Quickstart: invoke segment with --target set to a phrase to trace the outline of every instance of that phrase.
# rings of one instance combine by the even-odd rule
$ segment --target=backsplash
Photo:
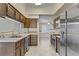
[[[12,34],[12,33],[17,34],[21,32],[23,32],[23,28],[24,30],[23,25],[22,23],[17,21],[12,21],[14,20],[7,17],[5,18],[1,18],[0,16],[0,35],[7,35],[5,36]]]
[[[37,31],[37,28],[29,28],[29,33],[37,33],[38,29]]]

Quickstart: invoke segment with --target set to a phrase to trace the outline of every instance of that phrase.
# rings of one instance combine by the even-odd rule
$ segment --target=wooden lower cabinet
[[[37,46],[38,42],[38,36],[36,35],[30,35],[30,45],[33,46]]]
[[[21,40],[21,56],[24,56],[25,55],[24,44],[24,40],[25,39]]]
[[[15,43],[15,55],[18,56],[24,56],[25,55],[24,44],[24,39],[21,40]]]
[[[15,52],[15,56],[21,56],[21,51],[20,47],[16,49]]]

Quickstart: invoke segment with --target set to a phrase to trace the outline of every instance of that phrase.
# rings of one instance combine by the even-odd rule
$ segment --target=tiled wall
[[[23,26],[23,24],[19,22],[15,21],[12,21],[14,20],[9,18],[5,17],[7,18],[1,18],[0,16],[0,34],[9,33],[13,33],[11,32],[17,33],[22,32]]]

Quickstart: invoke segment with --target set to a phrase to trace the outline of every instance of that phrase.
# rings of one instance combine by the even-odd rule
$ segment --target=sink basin
[[[20,38],[22,36],[10,36],[10,38]]]

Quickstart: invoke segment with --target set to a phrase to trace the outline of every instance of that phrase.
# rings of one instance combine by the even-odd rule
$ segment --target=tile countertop
[[[28,36],[29,35],[37,35],[37,33],[30,33],[28,34],[21,34],[21,37],[19,38],[0,38],[0,43],[3,42],[14,42],[14,43]]]
[[[29,35],[39,35],[36,33],[29,33]]]
[[[22,35],[22,37],[18,38],[0,38],[0,43],[3,42],[14,42],[14,43],[20,40],[29,35],[31,34],[24,34],[26,35]]]

